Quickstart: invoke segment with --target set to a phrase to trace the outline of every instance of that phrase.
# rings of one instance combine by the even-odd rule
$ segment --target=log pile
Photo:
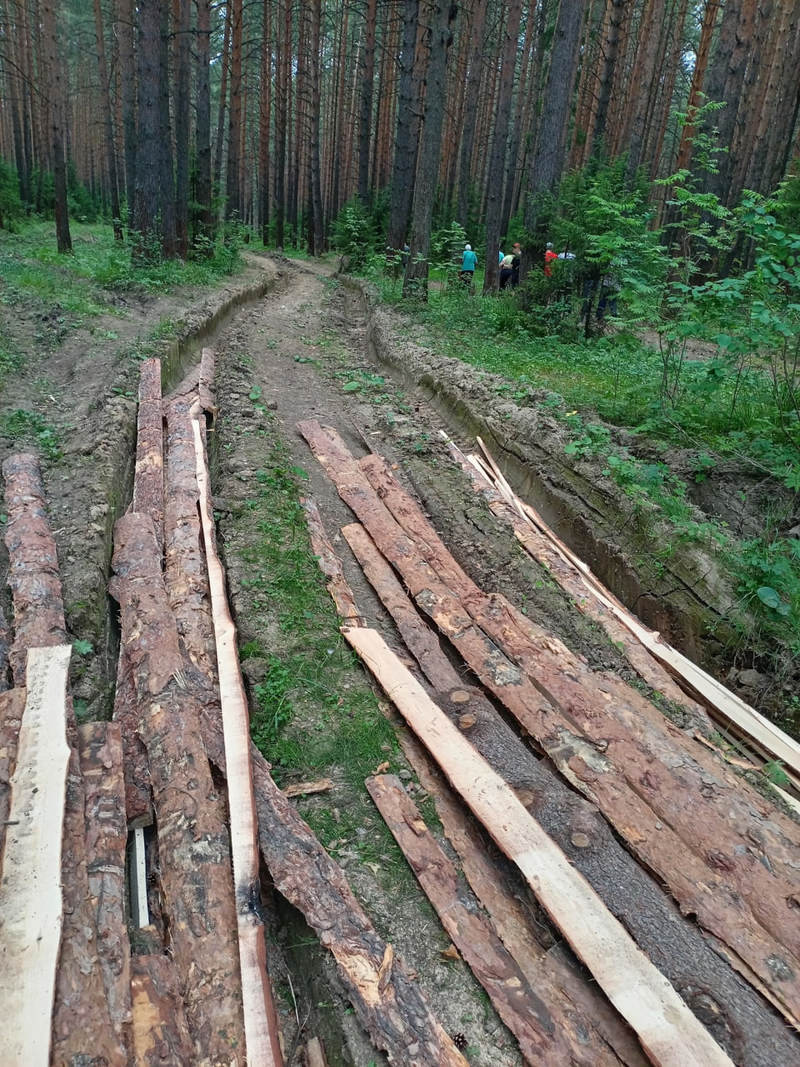
[[[0,1041],[0,1063],[24,1067],[45,1063],[281,1065],[284,1052],[269,979],[260,894],[264,875],[303,915],[335,958],[341,978],[364,1027],[393,1064],[465,1067],[466,1061],[433,1015],[410,971],[375,931],[342,874],[270,776],[268,764],[249,741],[249,718],[213,526],[206,443],[212,404],[213,353],[206,349],[200,368],[162,400],[160,362],[145,361],[141,376],[136,469],[131,508],[116,524],[110,590],[120,608],[121,644],[113,722],[76,725],[66,684],[69,656],[56,553],[35,456],[14,456],[5,465],[14,637],[0,631],[0,676],[8,647],[14,688],[0,687],[0,1010],[5,1021]],[[307,1063],[325,1063],[321,1042],[312,1037],[303,1048]]]
[[[499,595],[487,595],[464,573],[380,456],[355,459],[336,432],[309,420],[298,427],[359,522],[342,531],[432,687],[434,701],[374,634],[353,624],[343,631],[427,746],[431,756],[501,848],[516,862],[538,900],[638,1035],[643,1049],[654,1062],[727,1062],[723,1049],[738,1063],[766,1063],[798,1057],[797,1047],[765,1001],[769,1001],[794,1026],[799,1015],[797,924],[786,923],[788,902],[798,899],[800,828],[738,778],[720,758],[664,718],[641,694],[607,673],[596,671]],[[464,685],[424,618],[428,618],[482,684],[519,724],[512,731],[479,689]],[[683,1014],[675,1006],[659,1009],[659,977],[645,978],[637,950],[642,948],[682,996]],[[619,989],[638,985],[637,1003],[619,1001],[614,990],[620,974],[604,974],[607,956],[631,968]],[[583,932],[571,931],[572,914],[557,914],[559,885],[588,922]],[[566,890],[564,856],[592,883]],[[705,927],[707,937],[678,915],[649,871],[655,872],[681,910]],[[706,1045],[685,1005],[707,1026],[718,1044]],[[593,937],[607,930],[605,948],[592,957]],[[662,1026],[667,1017],[676,1025],[671,1035]],[[612,911],[627,928],[614,928]],[[549,760],[536,759],[531,744]],[[516,832],[505,837],[517,817]]]

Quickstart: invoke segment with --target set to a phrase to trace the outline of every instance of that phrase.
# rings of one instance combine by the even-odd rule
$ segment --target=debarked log
[[[121,607],[122,641],[131,664],[139,706],[139,733],[146,748],[158,825],[159,853],[166,858],[161,865],[161,878],[174,958],[197,1057],[215,1062],[244,1063],[244,1035],[230,848],[220,797],[216,793],[199,730],[198,700],[183,687],[183,662],[175,622],[166,595],[152,519],[132,512],[116,522],[111,592]]]

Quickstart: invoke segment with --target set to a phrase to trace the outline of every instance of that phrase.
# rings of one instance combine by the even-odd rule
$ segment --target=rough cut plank
[[[272,1067],[283,1063],[276,1013],[268,974],[265,936],[261,913],[258,829],[250,757],[249,715],[239,661],[235,628],[227,602],[225,577],[215,544],[208,471],[199,423],[194,419],[192,427],[203,542],[205,550],[218,671],[227,782],[231,842],[247,1058],[249,1063]]]
[[[191,1064],[197,1062],[195,1050],[190,1036],[178,979],[174,965],[168,957],[161,955],[137,955],[131,959],[131,992],[133,1023],[132,1031],[133,1063],[138,1067],[163,1067],[167,1064]],[[210,1062],[204,1058],[201,1062]]]
[[[90,898],[95,915],[98,939],[97,949],[107,999],[118,1042],[128,1049],[130,1045],[131,1005],[130,980],[130,949],[125,913],[127,832],[123,770],[123,753],[119,723],[93,722],[79,726],[78,731],[81,769],[85,785],[87,870]]]
[[[61,860],[66,786],[70,750],[66,740],[66,688],[71,649],[69,645],[29,651],[27,662],[28,691],[19,734],[16,766],[11,783],[11,802],[0,886],[0,1017],[5,1021],[0,1030],[0,1062],[8,1067],[46,1067],[50,1060],[51,1025],[62,924]]]
[[[146,747],[157,817],[159,853],[165,857],[160,873],[174,959],[197,1056],[214,1062],[243,1063],[244,1042],[234,900],[228,832],[199,731],[198,700],[185,688],[182,657],[175,622],[167,600],[152,519],[132,512],[116,522],[111,592],[120,604],[123,642],[132,666],[139,705],[139,733]]]
[[[488,765],[432,701],[375,630],[344,627],[343,632],[409,724],[435,758],[454,787],[501,848],[518,866],[539,900],[620,1013],[631,1024],[654,1064],[684,1067],[689,1062],[730,1067],[731,1061],[706,1031],[671,986],[646,957],[592,889],[522,805],[508,785]]]
[[[515,961],[486,921],[478,912],[470,910],[463,900],[456,870],[428,830],[417,809],[395,776],[381,775],[367,779],[366,784],[369,792],[455,946],[487,993],[499,1016],[517,1039],[524,1058],[531,1063],[571,1064],[575,1062],[571,1044],[543,1001],[530,985]],[[597,1062],[593,1056],[582,1061],[588,1064]],[[604,1062],[618,1062],[614,1056]]]
[[[317,504],[311,498],[303,498],[301,502],[305,512],[313,552],[317,557],[320,568],[327,579],[327,588],[336,606],[339,615],[351,625],[360,625],[360,618],[349,586],[344,576],[340,560],[333,550],[324,528]]]
[[[549,771],[545,761],[537,762],[497,715],[485,716],[479,704],[470,737],[503,775],[527,793],[526,801],[596,888],[682,992],[686,1000],[741,1063],[768,1065],[797,1053],[786,1030],[747,984],[739,979],[688,923],[681,923],[653,881],[618,844],[592,806],[564,787],[563,782]],[[340,495],[378,536],[381,546],[408,583],[419,591],[419,606],[435,619],[469,661],[469,645],[475,642],[473,667],[502,700],[519,689],[520,673],[474,625],[452,597],[443,603],[453,609],[437,613],[443,601],[431,595],[431,587],[443,586],[434,570],[420,560],[413,543],[380,501],[336,433],[311,422],[299,426],[339,488]],[[753,794],[748,800],[752,824],[744,847],[762,840],[766,855],[781,855],[779,830],[770,819],[772,805]],[[548,711],[547,702],[541,699],[536,706]],[[735,805],[737,795],[725,795]]]
[[[163,544],[164,490],[163,428],[160,359],[152,358],[142,362],[140,372],[136,456],[132,511],[150,514],[159,544]]]
[[[19,731],[26,698],[26,689],[18,688],[0,693],[0,872],[2,868],[2,860],[11,796],[11,780],[15,766]]]
[[[11,648],[10,659],[15,685],[24,686],[27,649],[34,647],[44,647],[66,643],[66,632],[56,545],[49,527],[38,459],[34,454],[21,453],[10,456],[3,464],[8,521],[5,533],[5,541],[9,555],[8,583],[12,591],[14,612],[14,641]]]
[[[679,923],[674,908],[611,833],[591,805],[566,787],[545,761],[537,760],[480,692],[464,684],[362,526],[353,523],[341,530],[364,570],[437,693],[436,701],[493,767],[517,792],[519,798],[540,820],[577,867],[583,871],[651,956],[673,980],[698,1014],[735,1055],[736,1063],[770,1064],[795,1054],[791,1037],[773,1014],[709,947],[692,923]],[[563,963],[548,954],[545,979],[566,993],[568,1001],[582,1006],[584,1018],[575,1037],[580,1048],[581,1030],[595,1027],[626,1062],[636,1062],[629,1032],[605,1003]],[[497,880],[490,871],[478,871],[482,886],[472,886],[490,912]],[[512,944],[523,951],[517,962],[537,956],[518,920]],[[444,827],[455,814],[441,790],[433,792]],[[412,738],[400,739],[410,761],[421,776],[425,773],[413,751],[420,750]],[[540,982],[523,966],[534,988],[541,989]],[[474,849],[472,859],[473,869],[480,850]],[[713,989],[713,998],[697,991]]]
[[[379,936],[349,886],[341,869],[332,859],[272,779],[268,763],[252,744],[251,753],[261,853],[277,890],[298,910],[332,954],[356,1014],[376,1046],[386,1052],[390,1062],[405,1067],[468,1067],[466,1062],[432,1013],[422,993],[397,955],[389,971],[382,968],[390,947]],[[225,758],[222,732],[216,716],[204,714],[204,737],[209,757],[224,774]]]
[[[413,501],[401,490],[383,461],[373,455],[360,463],[373,486],[415,544],[392,543],[388,550],[418,602],[449,635],[460,634],[456,643],[471,666],[553,758],[563,773],[612,819],[641,858],[665,879],[684,910],[696,914],[705,927],[722,939],[764,983],[790,1022],[800,1017],[800,929],[785,928],[785,901],[800,888],[792,857],[797,850],[774,822],[756,818],[752,807],[742,803],[740,780],[725,783],[727,769],[709,762],[708,753],[686,737],[636,692],[609,673],[590,671],[585,662],[498,595],[487,596],[461,571]],[[769,839],[769,867],[762,864],[761,850]],[[420,559],[415,546],[423,546],[425,561]],[[386,535],[379,546],[387,553]]]

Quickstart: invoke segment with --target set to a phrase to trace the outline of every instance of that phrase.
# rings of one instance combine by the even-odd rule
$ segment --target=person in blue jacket
[[[477,263],[477,257],[470,244],[466,244],[462,257],[462,261],[460,275],[461,279],[469,288],[472,284]]]

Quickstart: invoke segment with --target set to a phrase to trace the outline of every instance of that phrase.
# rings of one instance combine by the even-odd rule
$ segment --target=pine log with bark
[[[131,1032],[130,948],[126,919],[126,861],[127,827],[122,743],[119,723],[93,722],[81,725],[78,729],[81,770],[85,785],[86,839],[88,886],[96,923],[98,939],[97,946],[104,987],[117,1040],[130,1054]]]
[[[139,733],[146,747],[158,824],[159,852],[169,859],[161,865],[161,880],[175,963],[196,1055],[217,1062],[243,1062],[244,1041],[234,899],[230,865],[230,845],[221,800],[216,791],[200,735],[198,701],[183,682],[185,663],[161,572],[160,555],[150,517],[131,513],[116,522],[111,592],[121,605],[122,642],[132,665],[139,706]]]
[[[132,1040],[134,1060],[137,1067],[162,1067],[165,1063],[188,1064],[196,1061],[196,1053],[189,1032],[177,971],[171,959],[164,955],[134,955],[131,960]]]
[[[763,1033],[765,1042],[781,1044],[782,1030],[772,1022],[774,1016],[685,923],[676,925],[677,914],[642,869],[616,846],[605,825],[580,798],[562,787],[553,799],[554,783],[544,786],[537,776],[531,788],[533,797],[555,821],[548,829],[556,834],[573,861],[593,879],[602,879],[598,887],[611,907],[623,917],[650,954],[673,977],[702,1016],[706,1010],[685,976],[695,970],[705,988],[714,988],[717,1017],[725,1045],[750,1062],[765,1063],[762,1041],[744,1042],[737,1020],[743,1011]],[[313,424],[300,424],[305,437],[314,441],[314,452],[338,482],[339,493],[365,523],[412,590],[419,589],[418,606],[444,624],[444,631],[499,697],[515,689],[520,673],[513,663],[500,656],[496,644],[477,635],[469,616],[455,604],[440,616],[438,609],[440,593],[450,595],[428,563],[414,576],[414,566],[408,560],[421,550],[429,560],[431,551],[426,537],[416,536],[413,544],[395,523],[341,443],[328,431],[319,436]],[[561,839],[570,810],[574,810],[572,830],[579,829],[590,838],[591,850],[571,846],[568,832],[565,844]],[[692,753],[706,775],[709,769],[724,778],[725,773],[701,751]],[[772,814],[749,828],[762,835],[773,827]],[[540,775],[544,769],[534,761],[525,773]],[[740,795],[728,786],[725,796],[736,804]],[[466,646],[474,637],[479,637],[474,657]],[[504,772],[513,784],[509,769],[519,765],[517,754]],[[507,742],[498,749],[507,749],[513,735],[505,727]],[[757,812],[765,803],[756,799],[750,813]],[[652,936],[659,922],[663,924],[663,934]],[[779,856],[781,832],[775,836]],[[630,893],[619,892],[621,885],[628,885]],[[597,847],[604,858],[598,867]],[[604,876],[604,868],[618,873]],[[452,578],[458,574],[451,562]],[[385,537],[380,529],[388,523]]]
[[[0,693],[0,872],[2,868],[3,845],[7,831],[7,824],[11,795],[11,779],[15,768],[20,724],[25,705],[26,693],[24,688],[15,688]]]

